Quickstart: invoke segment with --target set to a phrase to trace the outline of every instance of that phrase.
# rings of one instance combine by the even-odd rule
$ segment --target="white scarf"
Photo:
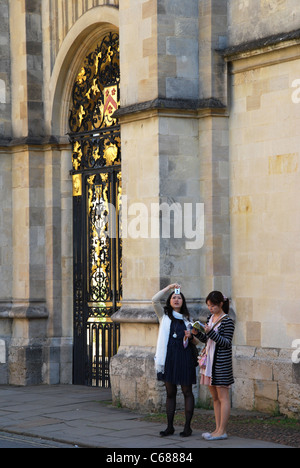
[[[160,324],[158,338],[157,343],[156,354],[154,359],[155,361],[155,368],[157,373],[164,373],[166,356],[167,352],[167,347],[169,339],[171,323],[171,319],[165,314],[162,319]],[[189,324],[189,321],[181,314],[173,310],[173,318],[183,320],[186,326]]]

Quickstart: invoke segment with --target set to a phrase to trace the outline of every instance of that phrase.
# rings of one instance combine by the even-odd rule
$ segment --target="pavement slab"
[[[158,423],[141,420],[142,415],[126,409],[116,408],[111,405],[111,394],[110,389],[67,385],[56,385],[52,386],[42,385],[41,386],[27,387],[0,386],[0,432],[5,433],[11,433],[55,441],[66,444],[89,448],[102,448],[118,450],[135,448],[140,449],[150,449],[195,450],[201,448],[289,448],[284,445],[257,440],[234,437],[221,441],[205,441],[201,435],[204,431],[194,431],[192,436],[188,438],[182,438],[178,435],[182,428],[175,428],[175,434],[166,438],[158,436],[162,426]]]

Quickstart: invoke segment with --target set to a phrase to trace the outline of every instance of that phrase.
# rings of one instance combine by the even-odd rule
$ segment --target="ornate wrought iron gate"
[[[73,226],[74,248],[74,335],[73,378],[74,384],[96,385],[106,387],[110,386],[109,371],[109,359],[117,352],[120,339],[119,325],[112,322],[110,316],[121,306],[122,292],[122,249],[120,216],[122,183],[121,176],[121,151],[120,128],[113,114],[119,106],[119,39],[117,34],[110,33],[103,38],[100,45],[87,56],[73,87],[73,104],[69,122],[71,131],[69,135],[73,152]]]

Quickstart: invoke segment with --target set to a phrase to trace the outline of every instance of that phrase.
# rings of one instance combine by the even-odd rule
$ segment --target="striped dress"
[[[229,386],[234,383],[232,360],[232,342],[235,326],[233,321],[230,317],[226,317],[220,324],[217,331],[212,330],[206,334],[201,332],[198,333],[197,338],[201,341],[205,343],[207,342],[208,338],[212,339],[216,344],[212,369],[212,376],[211,385],[220,386]],[[207,318],[207,324],[211,316],[211,315]]]

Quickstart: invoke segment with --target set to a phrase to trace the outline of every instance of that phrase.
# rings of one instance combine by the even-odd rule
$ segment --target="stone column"
[[[200,283],[201,259],[201,249],[203,245],[203,230],[197,229],[203,220],[201,209],[205,200],[201,197],[201,179],[199,149],[199,104],[208,107],[210,100],[199,101],[199,39],[198,0],[151,0],[145,1],[129,0],[120,4],[121,93],[121,109],[117,112],[121,123],[122,148],[123,198],[126,198],[126,236],[123,247],[123,306],[113,319],[121,323],[121,344],[118,354],[111,360],[111,376],[113,400],[131,408],[149,411],[161,408],[164,402],[165,392],[162,386],[157,382],[154,367],[154,358],[158,328],[158,322],[152,308],[151,297],[168,283],[179,281],[189,303],[190,310],[195,317],[202,313],[204,292]]]
[[[227,46],[227,2],[220,0],[203,0],[199,6],[199,97],[205,101],[211,98],[211,103],[208,108],[199,110],[199,151],[201,179],[201,196],[205,202],[205,226],[206,230],[205,245],[201,252],[201,282],[206,295],[212,290],[220,290],[230,298],[231,292],[230,267],[230,228],[229,205],[229,143],[227,101],[227,70],[225,61],[217,51]]]
[[[26,145],[12,148],[12,209],[13,231],[13,285],[11,306],[2,314],[2,318],[8,318],[12,320],[12,332],[9,350],[9,383],[20,385],[41,383],[42,369],[42,352],[46,334],[46,327],[48,314],[45,302],[45,231],[44,208],[44,173],[43,154]]]
[[[151,238],[151,203],[159,202],[159,145],[158,141],[159,127],[157,112],[150,109],[139,111],[137,107],[143,99],[152,100],[157,96],[158,89],[157,76],[157,14],[156,1],[142,2],[135,0],[120,3],[120,64],[122,77],[121,84],[121,104],[125,111],[120,114],[122,146],[122,164],[123,252],[123,306],[113,319],[121,323],[121,345],[118,353],[111,361],[111,379],[113,400],[125,406],[142,410],[149,408],[154,409],[161,404],[153,366],[153,359],[158,326],[150,301],[154,291],[159,290],[159,270],[160,266],[159,255],[160,243],[157,233]],[[134,113],[128,111],[128,106],[133,106]]]
[[[9,17],[11,61],[11,131],[6,141],[7,153],[11,159],[11,181],[12,194],[10,215],[12,222],[12,285],[11,296],[6,303],[1,305],[0,314],[5,329],[7,348],[7,382],[16,385],[37,384],[42,382],[43,362],[43,351],[46,339],[48,313],[45,298],[45,209],[44,186],[44,156],[42,146],[44,134],[42,52],[42,25],[40,3],[21,0],[10,2]]]
[[[1,19],[0,26],[0,123],[0,223],[1,227],[0,236],[0,275],[1,279],[0,286],[0,317],[2,310],[6,310],[7,304],[11,302],[12,292],[12,230],[11,209],[12,205],[11,190],[11,158],[6,149],[6,146],[11,136],[11,94],[10,83],[11,79],[10,70],[10,42],[9,19],[9,0],[5,0],[0,3],[0,15]],[[11,331],[9,319],[0,321],[0,384],[7,384],[7,338]]]

